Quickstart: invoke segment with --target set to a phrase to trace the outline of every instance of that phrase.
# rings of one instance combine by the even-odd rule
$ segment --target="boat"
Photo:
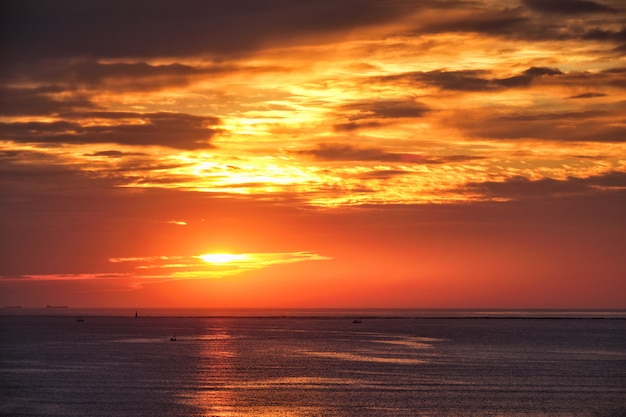
[[[356,324],[360,324],[361,322],[361,320],[355,319],[352,323]]]
[[[170,339],[170,341],[176,341],[176,339],[177,341],[176,336],[172,336]]]
[[[66,305],[47,305],[46,308],[68,308],[68,306]]]

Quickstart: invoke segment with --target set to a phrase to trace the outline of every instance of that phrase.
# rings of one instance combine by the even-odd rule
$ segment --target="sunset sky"
[[[626,308],[626,4],[621,0],[381,0],[42,1],[3,1],[0,11],[0,306],[165,307]]]

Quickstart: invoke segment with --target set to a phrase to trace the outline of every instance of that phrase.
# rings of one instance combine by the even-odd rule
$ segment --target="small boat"
[[[68,308],[68,306],[64,305],[47,305],[46,308]]]
[[[85,320],[81,318],[79,318],[75,321],[80,322],[84,322]]]
[[[361,322],[361,320],[355,319],[352,323],[356,324],[360,324]]]
[[[176,341],[176,339],[177,341],[176,336],[172,336],[170,339],[170,341]]]

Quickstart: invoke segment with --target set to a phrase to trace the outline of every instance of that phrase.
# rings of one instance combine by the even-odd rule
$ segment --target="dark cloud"
[[[181,175],[167,176],[166,171],[188,166],[188,164],[168,162],[145,154],[110,150],[92,153],[83,156],[98,158],[98,160],[85,158],[80,162],[76,160],[67,161],[64,155],[56,155],[47,149],[37,150],[5,151],[0,153],[0,201],[7,199],[29,199],[38,194],[79,195],[90,198],[94,194],[114,192],[120,186],[145,183],[158,184],[174,183],[178,181],[191,181],[196,178]],[[104,158],[115,158],[115,163],[104,162]]]
[[[606,187],[620,189],[626,189],[626,172],[617,171],[613,171],[608,173],[601,175],[589,177],[583,180],[590,186],[599,187]]]
[[[598,82],[602,82],[607,85],[611,87],[626,88],[626,67],[622,67],[618,68],[607,69],[593,78],[601,78]]]
[[[569,142],[583,141],[594,142],[626,142],[626,127],[618,123],[607,123],[606,120],[619,120],[626,109],[626,102],[619,102],[592,110],[587,110],[567,112],[539,112],[510,111],[503,113],[495,113],[484,111],[467,111],[467,117],[456,121],[457,126],[467,131],[473,136],[488,139],[524,139],[551,140]]]
[[[626,27],[624,27],[619,31],[614,31],[597,28],[594,28],[588,31],[584,34],[583,39],[589,40],[604,41],[611,41],[626,42]]]
[[[399,170],[374,170],[359,175],[358,178],[366,180],[384,180],[403,175],[409,175],[413,173],[409,171]]]
[[[45,195],[54,194],[59,195],[67,192],[80,193],[86,197],[110,188],[122,182],[117,177],[94,171],[66,161],[62,158],[46,152],[31,150],[21,150],[1,153],[2,162],[0,166],[0,201],[8,198],[28,200],[39,194]]]
[[[94,153],[87,156],[103,156],[113,158],[119,158],[125,155],[122,151],[110,150],[108,151],[103,151]]]
[[[342,115],[350,121],[337,124],[333,127],[337,131],[351,131],[366,128],[376,128],[384,126],[390,123],[393,119],[416,118],[421,117],[430,110],[425,104],[417,102],[411,99],[404,100],[378,100],[354,103],[343,105],[338,108],[338,113]]]
[[[359,161],[366,162],[370,161],[387,162],[397,162],[411,164],[436,164],[460,162],[481,158],[464,155],[453,155],[437,157],[433,156],[427,156],[411,153],[404,153],[388,152],[381,148],[365,147],[357,147],[349,144],[331,143],[321,143],[315,148],[306,150],[290,151],[294,154],[304,156],[309,156],[319,160],[330,161]],[[383,175],[389,175],[389,171],[383,171]]]
[[[610,6],[598,2],[579,0],[529,0],[522,3],[527,7],[521,7],[498,9],[478,6],[474,3],[465,4],[453,13],[430,14],[416,28],[413,33],[417,36],[434,33],[465,32],[512,39],[533,41],[574,39],[581,40],[601,40],[609,42],[624,42],[624,30],[613,30],[617,26],[623,27],[623,19],[618,18],[625,8],[614,0]],[[591,19],[601,12],[602,22]]]
[[[412,74],[412,78],[417,81],[427,84],[433,85],[443,89],[461,91],[486,91],[494,89],[498,87],[492,83],[486,78],[480,76],[486,72],[478,70],[472,70],[450,71],[437,70],[433,71]]]
[[[529,22],[530,18],[523,14],[523,9],[510,9],[483,11],[477,11],[459,16],[455,15],[452,17],[444,20],[427,23],[420,27],[419,32],[435,33],[446,32],[471,32],[495,35],[506,35],[510,36],[512,32],[518,31],[524,28]]]
[[[531,9],[541,12],[560,14],[575,14],[598,13],[607,13],[616,12],[617,10],[611,7],[598,2],[587,0],[522,0],[525,5]]]
[[[214,128],[219,122],[218,118],[197,116],[187,114],[159,112],[154,113],[112,112],[78,112],[63,115],[66,120],[50,122],[24,122],[0,123],[0,138],[25,143],[75,144],[98,143],[114,143],[126,145],[157,145],[180,149],[191,149],[212,148],[210,140],[218,131]],[[102,123],[85,125],[70,120],[75,118],[97,120]]]
[[[503,182],[493,182],[489,181],[480,183],[471,183],[467,185],[467,189],[472,192],[479,192],[491,198],[510,198],[514,199],[527,198],[543,198],[594,193],[610,190],[619,191],[626,190],[626,172],[614,171],[604,174],[585,178],[575,177],[569,177],[564,180],[559,180],[548,178],[534,181],[524,177],[516,177]]]
[[[411,100],[376,100],[378,101],[353,103],[341,106],[340,111],[351,113],[350,120],[358,120],[372,118],[413,118],[422,116],[430,110],[427,105]]]
[[[496,82],[506,86],[524,86],[530,84],[533,80],[535,78],[543,76],[561,75],[562,73],[558,68],[536,67],[531,67],[519,75],[507,78],[494,80]]]
[[[156,91],[168,88],[186,87],[200,77],[228,75],[243,71],[247,73],[268,72],[283,72],[288,70],[277,66],[265,67],[238,66],[226,63],[213,63],[194,66],[176,63],[164,65],[153,65],[145,62],[127,63],[123,62],[115,63],[105,63],[85,59],[81,60],[50,60],[42,61],[40,65],[16,65],[0,70],[0,79],[5,83],[14,83],[29,84],[36,83],[52,87],[41,87],[47,89],[71,91],[84,90],[104,90],[121,92],[144,91]],[[38,90],[34,92],[49,93],[51,92]]]
[[[378,128],[386,126],[389,123],[383,123],[376,121],[361,121],[357,122],[340,123],[333,125],[333,129],[337,132],[349,132],[363,129],[367,129]]]
[[[619,67],[597,72],[584,71],[570,72],[551,77],[543,78],[541,80],[543,84],[562,85],[560,86],[570,87],[576,91],[580,90],[582,86],[586,89],[595,89],[618,88],[622,89],[626,88],[626,69]],[[605,94],[602,91],[590,91],[593,93]]]
[[[253,50],[274,43],[318,34],[346,32],[371,25],[389,22],[409,13],[419,6],[418,1],[390,0],[382,4],[376,0],[322,0],[312,1],[290,0],[215,0],[204,2],[161,0],[137,0],[130,2],[58,0],[54,2],[38,0],[5,1],[0,25],[3,53],[14,58],[71,57],[134,57],[185,56],[205,53],[220,54]],[[452,3],[440,0],[428,2],[433,5]]]
[[[91,154],[86,154],[85,156],[105,157],[110,158],[119,158],[127,156],[145,156],[148,154],[142,153],[134,153],[124,152],[116,150],[109,150],[105,151],[95,152]]]
[[[5,67],[17,69],[16,65],[46,59],[132,58],[175,57],[206,55],[219,59],[278,45],[319,42],[326,36],[355,34],[366,27],[391,23],[426,10],[429,17],[415,31],[416,35],[445,32],[470,32],[524,39],[568,38],[585,39],[585,28],[589,38],[606,37],[616,40],[621,32],[612,33],[606,29],[567,24],[557,14],[576,16],[586,13],[618,13],[617,8],[593,1],[581,0],[525,0],[522,7],[491,10],[473,1],[433,0],[388,0],[383,3],[377,0],[320,0],[314,1],[292,0],[216,0],[201,2],[162,0],[136,0],[131,2],[59,0],[52,2],[41,0],[6,0],[0,11],[0,53]],[[109,67],[97,69],[80,64],[75,67],[76,77],[106,75],[106,71],[137,72],[150,72],[153,83],[164,82],[159,73],[169,72],[169,82],[184,83],[195,71],[184,66],[156,65],[151,68],[145,64],[113,64]],[[528,10],[550,14],[544,19]],[[442,10],[450,13],[437,13]]]
[[[595,92],[587,92],[589,93],[584,93],[569,97],[571,99],[585,99],[590,98],[603,97],[607,96],[607,94]]]
[[[57,86],[44,86],[33,88],[22,88],[0,87],[0,116],[48,115],[60,112],[66,112],[78,109],[92,109],[96,107],[86,96],[79,94],[64,95],[60,96],[65,90]]]
[[[361,148],[346,144],[329,143],[318,144],[316,148],[307,150],[291,151],[291,153],[298,155],[315,157],[315,159],[329,161],[372,161],[399,162],[404,155],[396,153],[391,153],[379,148]]]
[[[563,73],[558,69],[549,68],[543,67],[532,67],[518,75],[505,78],[488,78],[489,72],[481,70],[468,70],[452,71],[438,70],[426,72],[414,72],[385,77],[382,80],[391,81],[406,80],[410,82],[416,82],[434,86],[444,90],[476,92],[485,92],[513,88],[527,87],[536,79],[545,76],[551,76],[560,75]]]

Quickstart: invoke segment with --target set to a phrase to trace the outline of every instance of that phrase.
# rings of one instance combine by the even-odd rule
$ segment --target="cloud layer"
[[[572,218],[585,234],[606,242],[604,253],[624,247],[613,235],[621,226],[614,211],[624,208],[626,161],[626,7],[621,0],[506,0],[502,1],[416,0],[218,0],[209,2],[25,0],[3,2],[0,17],[0,252],[0,276],[7,278],[60,276],[78,278],[168,277],[173,271],[190,278],[245,271],[247,276],[263,276],[268,268],[203,264],[195,255],[212,252],[255,254],[260,264],[300,276],[335,275],[330,266],[349,275],[388,274],[375,263],[394,269],[390,276],[407,285],[415,273],[425,280],[441,277],[450,287],[461,288],[449,270],[450,258],[459,257],[472,277],[511,273],[502,259],[530,274],[512,255],[521,249],[506,239],[532,240],[525,230],[539,230],[553,252],[579,259],[589,251],[612,277],[624,271],[590,246],[573,247],[575,239],[556,213],[570,213],[575,203],[579,211]],[[546,260],[545,277],[557,270],[575,276],[585,265],[571,268]],[[481,240],[481,246],[455,244],[449,255],[446,242]],[[320,259],[334,258],[308,269],[299,261]],[[557,221],[561,236],[552,240],[550,223]],[[422,265],[415,259],[414,252],[431,254]]]

